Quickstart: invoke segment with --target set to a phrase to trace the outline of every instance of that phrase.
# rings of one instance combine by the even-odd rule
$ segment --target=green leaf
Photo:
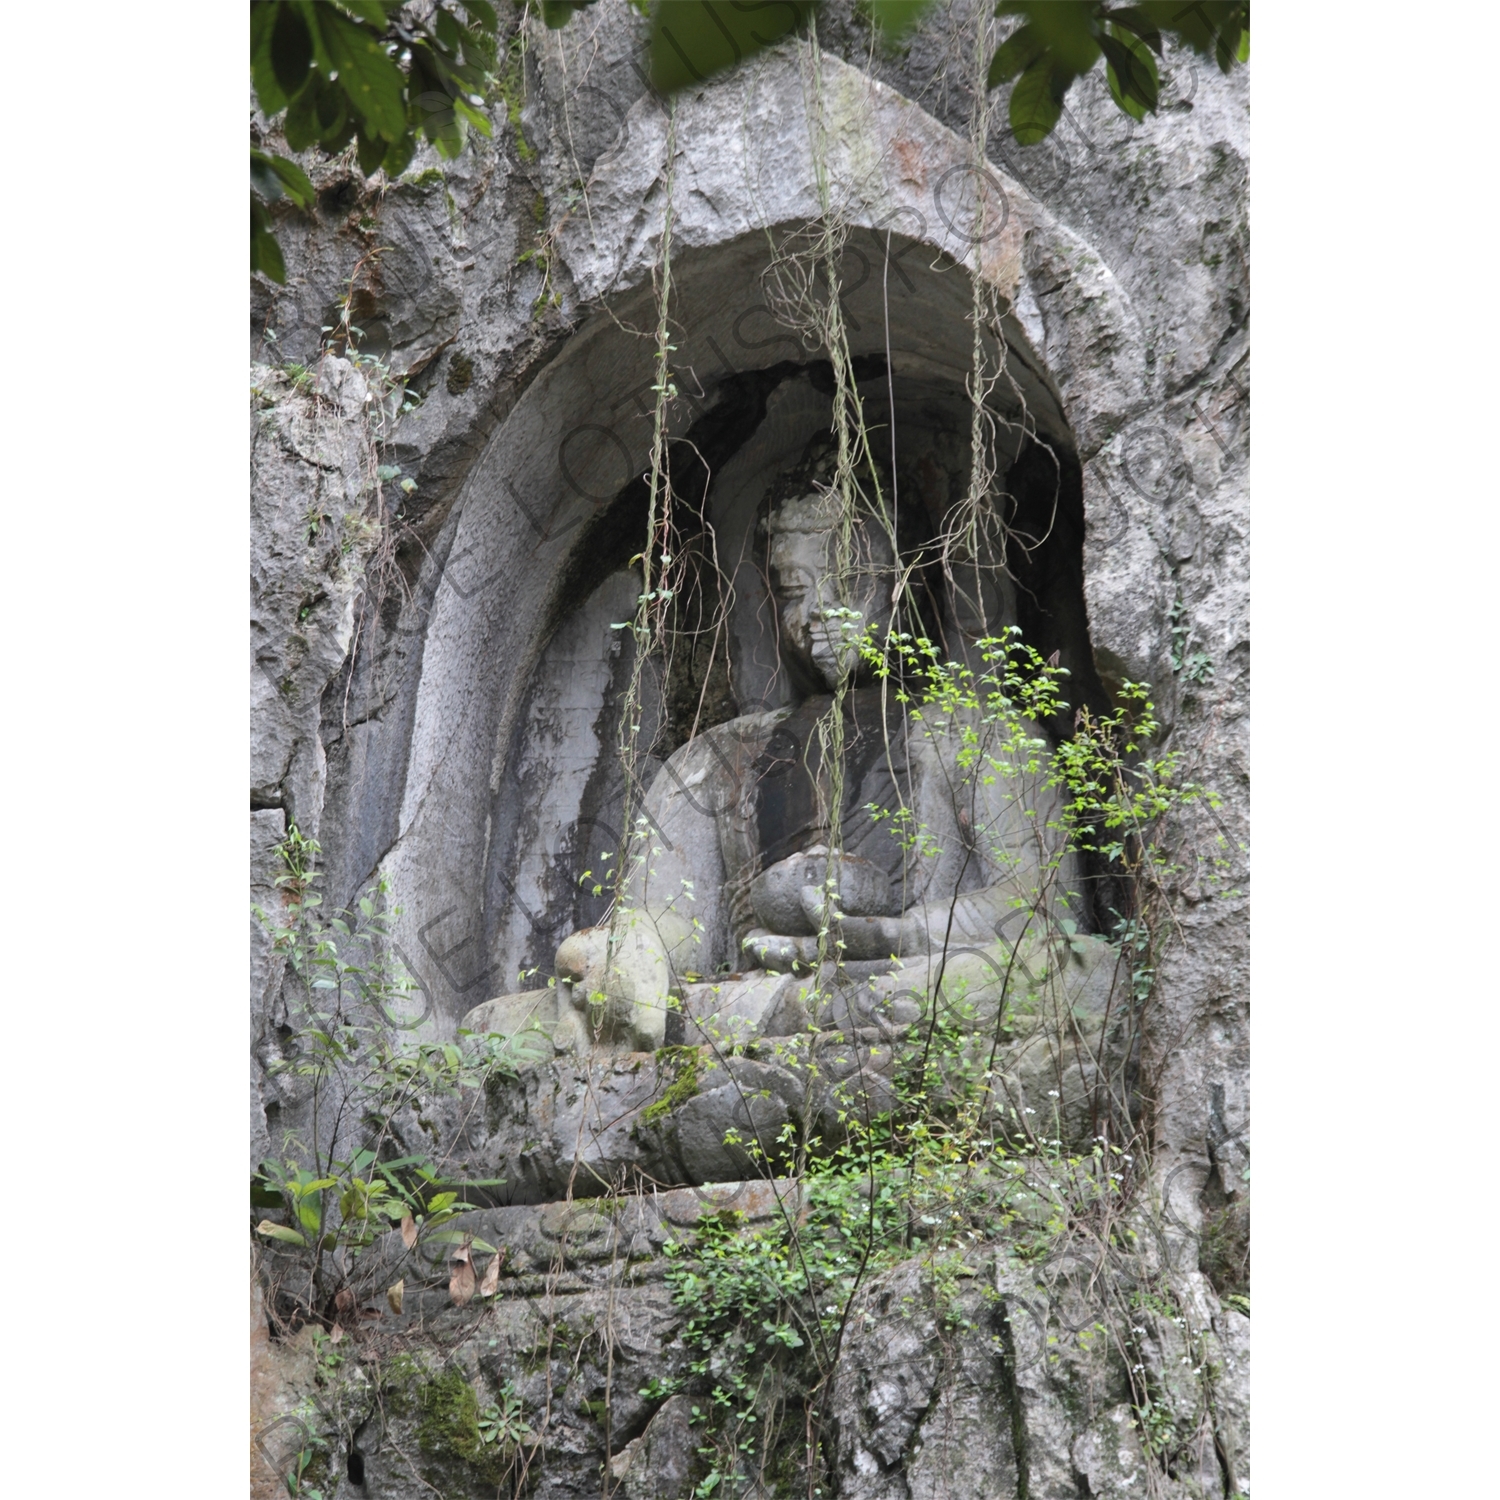
[[[1085,74],[1101,55],[1094,20],[1095,0],[1042,0],[1027,7],[1027,14],[1038,35],[1056,60],[1075,74]]]
[[[434,17],[433,28],[440,46],[446,53],[456,59],[462,48],[463,36],[458,21],[449,11],[439,8]]]
[[[1037,144],[1049,134],[1060,118],[1062,93],[1055,88],[1055,66],[1048,57],[1043,56],[1024,73],[1012,92],[1009,108],[1009,117],[1014,136],[1019,145]]]
[[[389,143],[378,137],[369,137],[362,130],[358,135],[356,159],[361,172],[367,177],[373,175],[381,166],[389,150]]]
[[[692,4],[658,4],[653,7],[649,48],[651,85],[667,95],[698,83],[770,46],[804,23],[814,7],[810,0],[784,0],[775,4],[742,5],[734,0],[701,0]]]
[[[473,1237],[464,1231],[456,1229],[433,1230],[422,1237],[426,1244],[460,1244],[469,1243],[472,1249],[481,1253],[496,1254],[496,1247],[477,1237]]]
[[[273,30],[281,8],[276,4],[258,3],[251,5],[251,78],[258,105],[264,115],[269,119],[286,107],[288,99],[277,80],[271,57],[271,45]]]
[[[312,42],[302,16],[290,5],[280,5],[277,11],[270,39],[269,57],[278,85],[288,99],[294,98],[308,82],[313,56]]]
[[[1017,77],[1039,59],[1045,51],[1045,47],[1035,29],[1028,24],[1023,24],[997,49],[991,62],[986,87],[994,88]]]
[[[284,195],[281,183],[264,154],[252,148],[251,153],[250,173],[252,190],[268,203],[278,201]]]
[[[317,108],[321,89],[314,74],[314,86],[305,89],[287,106],[282,128],[290,148],[297,152],[305,151],[316,144],[321,131],[317,116]]]
[[[1158,101],[1158,80],[1155,59],[1143,42],[1128,32],[1119,32],[1112,36],[1106,35],[1101,42],[1107,62],[1106,75],[1111,93],[1119,107],[1139,122],[1147,111],[1155,112]]]
[[[269,217],[263,205],[252,196],[251,203],[251,225],[250,268],[252,274],[259,273],[278,284],[285,285],[286,275],[283,257],[278,243],[270,227]]]
[[[338,72],[338,84],[369,132],[394,142],[406,129],[405,80],[377,37],[330,8],[319,11],[319,26],[330,60]]]
[[[468,14],[476,20],[479,27],[491,34],[498,31],[498,17],[495,8],[486,0],[460,0]]]
[[[542,0],[541,11],[543,22],[549,29],[560,29],[567,24],[575,11],[580,10],[593,3],[593,0]]]
[[[383,30],[387,24],[387,7],[383,0],[337,0],[340,7],[361,21]]]
[[[326,154],[334,154],[351,140],[357,127],[358,121],[340,84],[334,83],[321,88],[317,98],[316,109],[319,130],[318,143]]]
[[[251,172],[252,184],[269,203],[285,195],[299,208],[308,209],[315,203],[315,194],[312,184],[300,166],[283,156],[267,153],[251,148]]]
[[[1229,71],[1242,48],[1242,36],[1248,30],[1249,8],[1248,0],[1171,0],[1145,0],[1137,8],[1158,24],[1163,31],[1176,35],[1202,55],[1214,57],[1223,72]]]
[[[288,1227],[276,1224],[268,1220],[263,1220],[257,1227],[257,1232],[268,1237],[305,1248],[308,1242],[301,1233]]]
[[[483,135],[487,137],[492,137],[492,126],[489,118],[477,110],[460,97],[453,100],[453,109]]]
[[[270,158],[272,167],[288,196],[301,209],[311,209],[315,202],[315,192],[309,178],[299,165],[284,156],[274,155]]]
[[[409,133],[390,145],[382,164],[384,171],[393,179],[400,176],[408,167],[415,153],[418,141],[414,134]]]
[[[1159,28],[1143,8],[1138,6],[1128,6],[1109,10],[1103,18],[1118,27],[1126,27],[1135,33],[1158,57],[1162,55],[1162,40]]]

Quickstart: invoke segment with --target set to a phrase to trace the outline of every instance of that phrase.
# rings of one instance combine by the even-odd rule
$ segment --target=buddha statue
[[[971,998],[999,989],[1010,956],[1054,942],[1065,927],[1062,953],[1088,951],[1088,974],[1114,964],[1107,944],[1075,937],[1068,904],[1078,878],[1060,826],[1061,811],[1042,731],[1027,725],[1022,747],[977,711],[914,714],[861,660],[856,639],[869,626],[880,637],[891,619],[895,561],[888,529],[868,514],[842,534],[831,443],[824,439],[771,487],[762,524],[782,668],[799,699],[790,706],[744,715],[699,733],[671,754],[640,803],[632,863],[609,925],[576,932],[557,949],[555,988],[491,1000],[465,1017],[470,1030],[511,1032],[538,1022],[560,1049],[592,1054],[655,1050],[669,1039],[669,1018],[685,1012],[687,1041],[709,1040],[711,1021],[737,1035],[786,1034],[808,1024],[807,1009],[785,978],[832,968],[854,972],[909,1021],[922,1011],[922,998],[945,973],[950,994],[959,975]],[[946,607],[950,649],[959,657],[1014,623],[1014,595],[1002,568],[970,568],[970,589],[949,591]],[[830,713],[842,682],[841,724]]]

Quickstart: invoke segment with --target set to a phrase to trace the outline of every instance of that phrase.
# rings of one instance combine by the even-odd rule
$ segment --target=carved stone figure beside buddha
[[[771,487],[763,525],[782,669],[801,697],[793,706],[745,715],[702,732],[677,749],[652,782],[641,809],[648,835],[612,924],[575,933],[557,949],[557,988],[489,1001],[464,1019],[471,1030],[511,1032],[538,1020],[561,1048],[591,1054],[654,1050],[668,1040],[668,1019],[682,1012],[687,1042],[788,1034],[821,1023],[853,1030],[860,1022],[908,1023],[921,1014],[939,971],[945,997],[963,996],[975,1024],[989,1025],[1002,1003],[1019,1012],[1009,974],[1038,972],[1037,954],[1054,951],[1052,987],[1063,986],[1067,1008],[1100,1012],[1116,959],[1108,944],[1075,935],[1068,904],[1077,876],[1058,824],[1060,810],[1039,728],[1025,765],[983,737],[996,732],[978,714],[916,717],[860,665],[852,636],[871,624],[881,634],[890,620],[895,568],[888,530],[870,515],[841,540],[830,443],[823,439]],[[946,628],[956,655],[1014,622],[1014,597],[1003,568],[969,569],[970,590],[946,590]],[[803,978],[822,959],[860,982],[859,1014],[809,1015],[809,995],[832,992]],[[842,756],[832,754],[827,719],[841,673],[850,674],[843,702]]]

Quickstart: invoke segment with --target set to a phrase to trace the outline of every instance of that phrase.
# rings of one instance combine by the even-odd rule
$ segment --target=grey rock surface
[[[607,1200],[481,1210],[453,1222],[472,1237],[481,1277],[495,1264],[495,1291],[456,1307],[447,1287],[452,1243],[422,1240],[409,1251],[393,1233],[366,1255],[354,1284],[364,1311],[343,1355],[344,1437],[362,1452],[367,1493],[404,1496],[422,1479],[456,1495],[480,1495],[525,1467],[530,1492],[548,1496],[586,1495],[604,1467],[625,1495],[678,1500],[702,1479],[710,1440],[703,1397],[670,1393],[689,1363],[678,1337],[685,1312],[664,1280],[668,1246],[689,1246],[706,1218],[735,1214],[746,1230],[770,1232],[805,1213],[806,1196],[793,1182],[767,1180]],[[1247,1321],[1235,1312],[1212,1312],[1189,1272],[1182,1312],[1137,1305],[1124,1344],[1101,1336],[1090,1255],[1028,1263],[983,1246],[959,1255],[918,1250],[913,1258],[870,1279],[851,1304],[838,1365],[823,1411],[831,1463],[829,1493],[843,1500],[1025,1493],[1060,1500],[1153,1493],[1181,1500],[1238,1492],[1246,1471]],[[433,1430],[431,1389],[473,1392],[475,1412],[510,1400],[526,1435],[511,1467],[478,1450],[463,1459]],[[1111,1266],[1117,1276],[1146,1271],[1156,1251]],[[399,1281],[404,1291],[399,1315],[384,1304],[380,1289]],[[1152,1451],[1170,1453],[1170,1473],[1153,1467]],[[1154,1416],[1143,1426],[1140,1392],[1148,1390]]]

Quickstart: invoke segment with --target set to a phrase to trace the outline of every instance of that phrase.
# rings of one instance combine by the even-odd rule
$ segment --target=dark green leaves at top
[[[1121,28],[1113,27],[1100,41],[1107,61],[1106,75],[1111,94],[1118,106],[1137,121],[1142,120],[1146,112],[1155,112],[1158,102],[1159,84],[1155,59],[1145,43],[1137,36]]]
[[[1162,41],[1159,28],[1142,7],[1132,5],[1110,9],[1107,14],[1107,21],[1117,27],[1124,27],[1134,32],[1158,57],[1162,55]]]
[[[387,11],[398,8],[398,4],[387,4],[385,0],[337,0],[341,8],[353,16],[379,29],[383,29],[387,23]]]
[[[551,29],[559,29],[565,26],[572,16],[574,12],[594,3],[594,0],[541,0],[541,14],[545,25]]]
[[[1095,14],[1100,7],[1092,0],[1044,0],[1044,3],[1030,3],[1016,6],[1016,11],[1024,11],[1039,37],[1057,62],[1077,75],[1087,72],[1098,59],[1100,52]]]
[[[251,149],[251,183],[269,203],[285,196],[303,210],[312,207],[314,200],[314,188],[302,168],[288,158]]]
[[[405,80],[379,38],[327,5],[317,10],[317,27],[329,60],[349,101],[364,123],[367,133],[393,142],[406,130]]]
[[[1017,77],[1041,57],[1047,48],[1036,30],[1030,23],[1024,23],[996,50],[990,66],[987,83],[989,88],[994,88]]]
[[[493,85],[499,19],[491,0],[439,0],[421,20],[397,26],[397,0],[251,0],[251,78],[259,108],[268,119],[277,118],[293,152],[317,148],[331,156],[354,142],[359,169],[367,176],[380,169],[393,176],[405,171],[424,135],[444,157],[455,157],[464,147],[469,126],[489,135],[491,122],[472,100],[487,94]],[[312,190],[301,170],[283,158],[257,153],[252,156],[252,268],[280,282],[286,273],[266,206],[284,196],[301,207],[312,206]]]
[[[1023,74],[1012,93],[1009,108],[1010,125],[1017,143],[1021,145],[1038,144],[1051,132],[1060,117],[1063,97],[1074,76],[1070,71],[1061,68],[1045,54]]]
[[[276,6],[269,42],[269,59],[277,85],[287,99],[293,98],[308,81],[309,70],[313,61],[313,46],[306,24],[297,10],[289,5]]]
[[[1228,73],[1235,62],[1248,60],[1249,0],[1172,0],[1144,0],[1141,4],[1132,8],[1142,12],[1163,31],[1175,35],[1202,55],[1214,58],[1222,71]]]
[[[681,0],[672,4],[659,0],[653,9],[650,43],[650,75],[653,86],[664,95],[694,85],[772,45],[803,24],[815,7],[811,0],[777,0],[773,3],[738,3],[734,0]]]
[[[276,22],[282,9],[280,5],[265,3],[252,3],[250,12],[251,26],[251,82],[261,111],[269,118],[287,106],[287,98],[278,81],[271,57],[271,44]]]
[[[1051,132],[1061,115],[1063,99],[1074,78],[1089,71],[1102,54],[1106,63],[1106,82],[1117,105],[1137,121],[1159,107],[1158,57],[1162,56],[1164,32],[1175,36],[1200,52],[1214,57],[1226,73],[1235,60],[1248,60],[1249,0],[1144,0],[1138,4],[1115,6],[1100,0],[998,0],[994,14],[1022,16],[1023,22],[996,50],[987,76],[990,89],[1019,78],[1010,100],[1010,122],[1018,144],[1036,144]]]

